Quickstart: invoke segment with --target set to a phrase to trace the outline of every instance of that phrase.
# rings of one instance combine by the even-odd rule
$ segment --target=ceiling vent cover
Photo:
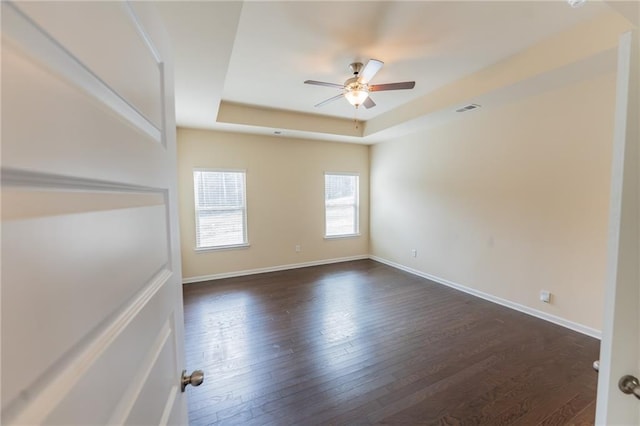
[[[479,108],[481,107],[480,105],[476,104],[469,104],[467,105],[462,107],[456,110],[456,112],[464,112]]]
[[[587,0],[567,0],[567,3],[573,8],[577,8],[583,6],[586,1]]]

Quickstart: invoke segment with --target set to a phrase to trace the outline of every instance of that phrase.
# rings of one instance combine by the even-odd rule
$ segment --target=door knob
[[[619,388],[623,393],[628,394],[633,394],[636,398],[640,399],[640,384],[639,379],[635,377],[630,375],[625,375],[620,379],[618,384]]]
[[[181,386],[181,391],[184,392],[187,385],[191,385],[196,387],[202,384],[204,380],[204,372],[201,370],[197,370],[193,371],[191,375],[187,375],[185,370],[182,371]]]
[[[600,362],[601,361],[598,360],[594,361],[592,365],[593,369],[597,372],[599,372]]]

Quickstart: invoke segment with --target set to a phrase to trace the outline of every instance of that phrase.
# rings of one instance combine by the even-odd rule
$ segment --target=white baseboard
[[[331,264],[357,260],[370,259],[424,278],[489,301],[515,310],[550,322],[601,340],[601,331],[542,311],[477,290],[397,263],[374,255],[359,255],[355,256],[329,259],[270,267],[201,276],[183,278],[182,283],[186,284],[264,273]]]
[[[489,301],[559,325],[583,334],[599,339],[601,339],[601,331],[542,311],[514,302],[462,285],[453,282],[397,263],[376,256],[370,255],[369,258],[373,260],[427,279]]]
[[[185,284],[236,277],[264,273],[280,271],[294,269],[338,263],[357,260],[369,259],[370,255],[360,255],[356,256],[319,260],[301,263],[292,264],[246,270],[224,273],[200,276],[183,278],[182,283]]]

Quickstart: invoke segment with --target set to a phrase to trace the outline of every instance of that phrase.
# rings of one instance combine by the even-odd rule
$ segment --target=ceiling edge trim
[[[362,122],[341,118],[324,116],[285,110],[281,110],[225,101],[221,101],[218,111],[217,122],[221,123],[256,126],[277,129],[282,129],[329,134],[352,137],[362,138],[364,126]]]

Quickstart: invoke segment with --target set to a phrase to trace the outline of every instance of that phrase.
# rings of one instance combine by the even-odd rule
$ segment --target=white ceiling
[[[414,90],[379,92],[372,94],[377,106],[369,110],[359,108],[357,118],[364,121],[380,116],[512,55],[542,40],[592,17],[608,8],[604,3],[592,0],[580,8],[572,9],[564,0],[551,1],[509,1],[487,2],[430,1],[394,2],[367,1],[341,2],[332,1],[160,2],[158,6],[174,46],[175,64],[177,122],[179,126],[239,131],[272,133],[274,129],[283,129],[273,109],[353,120],[355,111],[344,98],[316,109],[313,105],[338,93],[336,89],[302,84],[308,79],[339,83],[351,76],[347,65],[355,61],[365,62],[371,57],[386,63],[372,83],[383,83],[412,80],[417,82]],[[340,140],[358,140],[356,135],[333,134],[302,125],[283,130],[290,135]],[[265,118],[248,126],[237,120],[226,120],[222,117],[237,114],[239,107],[248,114],[259,113]],[[225,105],[236,108],[222,114]]]

